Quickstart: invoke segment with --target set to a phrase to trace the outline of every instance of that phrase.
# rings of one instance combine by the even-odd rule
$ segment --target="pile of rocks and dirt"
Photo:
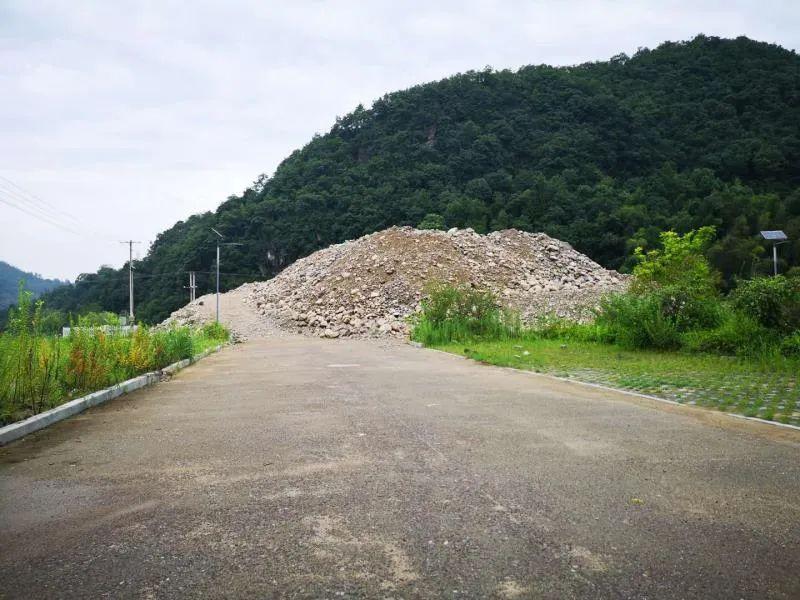
[[[351,241],[331,246],[297,261],[271,280],[246,284],[232,292],[266,321],[286,330],[333,338],[344,336],[405,336],[408,332],[407,317],[418,310],[426,284],[435,281],[468,284],[478,288],[491,290],[505,306],[517,310],[525,323],[546,314],[585,319],[604,293],[625,289],[627,276],[605,269],[567,244],[543,234],[509,230],[480,235],[471,230],[426,231],[405,227],[395,227]],[[182,322],[193,318],[190,304],[174,315]]]
[[[234,341],[244,341],[251,338],[280,337],[286,332],[276,323],[253,308],[249,302],[249,292],[244,285],[220,295],[220,320],[230,331]],[[216,296],[212,293],[200,297],[174,312],[160,327],[167,327],[173,324],[197,327],[216,320]]]

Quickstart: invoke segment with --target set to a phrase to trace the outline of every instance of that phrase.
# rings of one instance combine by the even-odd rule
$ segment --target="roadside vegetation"
[[[524,327],[515,313],[501,309],[496,299],[486,291],[442,284],[432,286],[414,325],[412,340],[488,363],[523,368],[638,391],[681,402],[800,425],[800,275],[738,279],[729,294],[721,294],[719,277],[704,256],[714,238],[714,229],[704,227],[681,236],[671,231],[661,234],[661,247],[646,253],[638,249],[634,254],[633,280],[627,292],[604,297],[591,322],[578,322],[549,317]]]
[[[228,340],[229,334],[223,326],[213,323],[197,330],[181,327],[166,329],[151,329],[141,326],[129,333],[123,331],[116,316],[110,313],[95,313],[83,316],[75,323],[68,338],[55,334],[42,301],[34,302],[31,293],[20,289],[17,306],[11,311],[7,330],[0,335],[0,425],[4,425],[47,410],[76,397],[113,385],[140,374],[162,368],[177,361],[188,358]]]

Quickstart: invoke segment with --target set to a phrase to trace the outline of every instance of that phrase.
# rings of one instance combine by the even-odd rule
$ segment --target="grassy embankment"
[[[21,294],[18,308],[12,313],[8,330],[0,335],[0,426],[26,418],[88,393],[119,383],[140,374],[159,369],[183,359],[189,358],[227,341],[229,333],[224,327],[214,324],[195,330],[184,327],[156,330],[140,327],[134,333],[124,333],[113,325],[104,329],[90,326],[76,328],[68,338],[44,333],[41,326],[43,309],[40,303],[33,305],[29,295]]]

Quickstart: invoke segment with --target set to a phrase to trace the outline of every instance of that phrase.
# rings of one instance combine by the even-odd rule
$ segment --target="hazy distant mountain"
[[[20,280],[24,280],[26,289],[30,290],[37,296],[58,286],[65,284],[66,282],[55,279],[46,279],[36,274],[23,271],[5,262],[0,261],[0,311],[17,301],[18,287]]]

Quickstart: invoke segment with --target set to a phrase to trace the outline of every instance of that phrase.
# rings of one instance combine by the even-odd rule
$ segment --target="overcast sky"
[[[271,174],[282,159],[362,102],[366,107],[384,93],[487,65],[501,69],[541,63],[562,65],[606,59],[618,53],[689,38],[699,33],[729,37],[742,35],[796,49],[800,43],[800,3],[793,1],[572,2],[568,1],[395,1],[169,2],[0,0],[0,259],[50,277],[71,278],[105,264],[122,265],[128,254],[120,239],[142,240],[137,250],[142,257],[157,233],[191,214],[214,209],[231,194],[241,192],[261,173]],[[59,224],[54,226],[9,206],[8,201]]]

